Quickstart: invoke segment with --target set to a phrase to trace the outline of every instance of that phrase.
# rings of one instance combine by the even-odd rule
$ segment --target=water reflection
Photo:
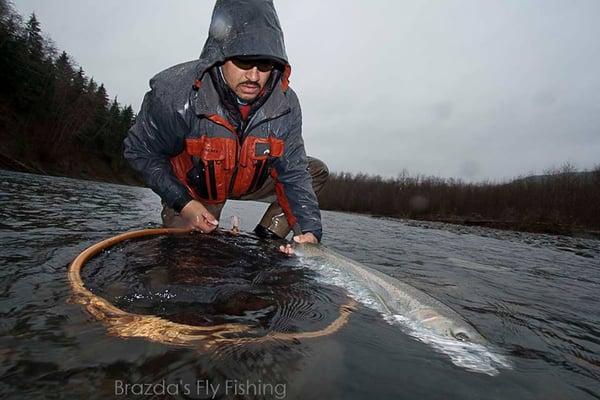
[[[348,302],[344,291],[334,286],[319,285],[310,275],[310,270],[302,269],[297,259],[288,258],[274,251],[274,243],[262,242],[248,235],[233,237],[226,235],[180,235],[126,242],[92,259],[83,270],[82,277],[91,291],[128,312],[157,315],[171,321],[202,326],[231,322],[244,323],[267,332],[297,332],[320,329],[337,317],[339,306]]]

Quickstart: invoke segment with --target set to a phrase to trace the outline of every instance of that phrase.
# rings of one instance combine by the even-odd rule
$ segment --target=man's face
[[[251,101],[255,99],[264,87],[269,77],[274,66],[273,62],[266,60],[254,60],[250,61],[246,60],[233,58],[228,60],[223,64],[222,69],[225,80],[227,84],[235,93],[239,98],[245,101]]]

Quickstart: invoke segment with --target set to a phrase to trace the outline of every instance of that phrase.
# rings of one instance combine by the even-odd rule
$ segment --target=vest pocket
[[[267,178],[270,167],[270,161],[283,155],[283,140],[272,137],[265,138],[250,136],[245,139],[240,154],[239,168],[233,189],[233,196],[239,197],[257,190],[263,185]]]
[[[253,178],[253,182],[251,186],[250,192],[256,191],[263,186],[266,180],[269,176],[270,166],[268,160],[258,161],[255,173],[255,178]]]
[[[209,197],[207,181],[206,176],[206,169],[202,160],[197,157],[192,157],[193,168],[189,170],[186,176],[187,182],[191,187],[195,189],[196,193],[203,199],[208,199]]]
[[[235,162],[235,156],[237,144],[235,140],[227,138],[209,138],[205,136],[198,139],[186,139],[186,151],[192,159],[193,167],[186,176],[187,183],[195,189],[197,195],[203,200],[209,203],[221,203],[225,201],[227,197],[229,184]]]
[[[208,173],[210,185],[211,194],[211,198],[212,200],[216,200],[220,197],[220,193],[218,193],[217,188],[217,179],[215,169],[215,162],[214,160],[210,160],[209,162],[208,160]],[[221,180],[220,178],[219,183]]]

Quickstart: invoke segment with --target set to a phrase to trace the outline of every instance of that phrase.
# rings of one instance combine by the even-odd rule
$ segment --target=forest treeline
[[[47,174],[133,184],[141,183],[122,157],[122,141],[135,118],[131,106],[121,106],[115,98],[110,101],[106,88],[85,73],[66,52],[57,50],[50,40],[43,36],[39,20],[32,14],[26,21],[16,13],[8,0],[0,0],[0,167]],[[504,183],[466,183],[459,180],[401,174],[395,178],[385,178],[363,174],[333,173],[320,198],[321,207],[326,209],[394,217],[483,225],[512,229],[565,233],[580,229],[600,230],[600,165],[592,171],[579,173],[569,164],[540,176],[523,178]]]
[[[27,171],[132,183],[137,181],[122,156],[122,141],[135,116],[131,106],[121,106],[115,98],[111,100],[104,85],[87,76],[65,51],[58,51],[50,40],[42,34],[41,23],[33,13],[25,22],[8,0],[0,0],[0,144],[0,166],[11,167]]]
[[[395,178],[385,178],[363,174],[333,173],[320,196],[321,208],[326,209],[403,218],[451,222],[529,231],[567,234],[582,231],[600,231],[600,164],[590,171],[578,172],[571,163],[566,163],[561,167],[548,170],[544,175],[519,178],[505,183],[489,182],[468,183],[453,179],[446,179],[429,176],[410,176],[404,172]]]

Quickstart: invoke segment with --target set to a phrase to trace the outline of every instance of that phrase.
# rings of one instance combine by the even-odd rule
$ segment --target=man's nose
[[[255,66],[248,70],[247,70],[245,75],[247,79],[251,81],[258,82],[259,80],[259,72],[258,67]]]

